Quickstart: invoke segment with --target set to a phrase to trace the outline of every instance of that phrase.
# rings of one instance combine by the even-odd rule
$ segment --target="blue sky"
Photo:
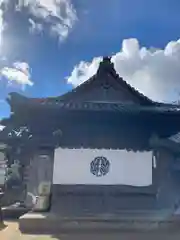
[[[30,97],[34,97],[57,96],[69,90],[74,86],[83,81],[95,71],[100,57],[106,55],[114,55],[117,68],[128,81],[143,92],[153,98],[153,88],[156,92],[155,99],[171,101],[176,97],[176,89],[180,90],[178,62],[180,55],[178,38],[180,38],[180,0],[110,0],[69,0],[67,5],[62,2],[65,0],[59,0],[59,5],[54,3],[53,0],[40,0],[41,6],[37,5],[37,0],[17,0],[15,1],[1,0],[2,4],[1,10],[2,14],[0,56],[1,79],[0,80],[0,118],[9,115],[9,110],[7,105],[4,100],[9,92],[16,91]],[[150,57],[147,65],[147,56],[146,58],[146,67],[140,55],[144,67],[138,65],[135,69],[134,64],[142,47],[146,47],[146,55],[149,53],[157,53],[158,49],[162,50],[161,56],[157,58],[157,54]],[[172,69],[166,74],[170,78],[168,87],[165,87],[168,82],[163,80],[163,70],[165,66]],[[170,46],[171,56],[164,54],[167,44],[174,40],[173,46]],[[133,52],[133,57],[126,57],[120,59],[118,53],[124,52],[132,56],[130,52]],[[12,70],[23,80],[17,81],[17,76],[11,75]],[[147,84],[151,84],[151,93],[147,91]],[[142,89],[142,77],[147,80]],[[155,72],[152,63],[158,61],[156,65],[156,70]],[[72,77],[73,69],[77,73]],[[122,48],[122,44],[125,39],[124,48]],[[129,39],[135,39],[132,41],[126,42]],[[83,79],[80,74],[83,70]],[[147,71],[149,68],[149,63],[152,69]],[[21,64],[26,62],[26,66]],[[126,45],[129,50],[126,51]],[[67,79],[70,75],[69,82]],[[172,86],[171,90],[168,89]]]

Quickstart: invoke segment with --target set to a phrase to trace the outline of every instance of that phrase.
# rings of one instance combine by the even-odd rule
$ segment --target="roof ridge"
[[[122,87],[127,87],[131,92],[132,94],[136,94],[136,96],[147,102],[145,103],[152,104],[156,104],[156,102],[155,102],[136,89],[132,86],[117,73],[114,67],[114,63],[111,61],[112,57],[106,56],[107,57],[103,57],[103,59],[100,63],[96,73],[91,77],[79,85],[75,88],[68,92],[58,97],[61,98],[67,97],[72,93],[78,91],[88,85],[99,75],[103,72],[105,71],[109,72],[112,76],[117,82],[119,84],[123,83],[121,84],[125,85]]]
[[[109,67],[107,69],[110,73],[117,81],[120,85],[120,80],[122,84],[124,84],[125,87],[128,87],[128,89],[137,95],[150,103],[155,104],[155,102],[146,96],[141,92],[134,87],[130,84],[122,77],[118,74],[116,70],[115,71],[114,63],[111,61],[112,57],[104,57],[102,61],[101,60],[100,65],[98,70],[102,67],[103,67],[104,64],[109,65]]]
[[[108,56],[103,58],[99,65],[97,72],[91,77],[76,87],[69,91],[59,96],[50,97],[32,98],[30,99],[34,100],[38,100],[37,99],[41,100],[45,100],[45,99],[49,100],[53,99],[62,100],[68,100],[71,98],[71,94],[75,93],[80,91],[80,93],[85,90],[87,90],[87,86],[89,85],[97,79],[101,79],[101,77],[98,78],[98,75],[106,73],[109,73],[116,82],[127,91],[130,91],[131,94],[133,94],[142,101],[142,105],[163,105],[166,103],[157,102],[152,100],[146,96],[141,92],[134,87],[121,77],[117,72],[114,67],[114,63],[110,60],[113,58]],[[29,98],[25,96],[14,92],[9,94],[10,98],[6,100],[11,103],[11,98],[21,99],[23,96],[24,100]]]

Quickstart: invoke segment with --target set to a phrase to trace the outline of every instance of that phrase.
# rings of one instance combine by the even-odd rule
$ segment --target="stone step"
[[[171,216],[167,214],[165,217],[165,213],[162,217],[160,211],[159,214],[148,216],[150,215],[142,214],[144,215],[139,214],[137,215],[123,214],[119,216],[109,215],[99,215],[78,217],[74,217],[70,216],[64,217],[50,213],[28,213],[19,218],[19,227],[22,232],[27,233],[46,233],[51,234],[59,232],[68,231],[113,231],[126,230],[131,231],[140,231],[166,229],[170,230],[171,229],[179,229],[180,222],[180,218],[175,219]]]

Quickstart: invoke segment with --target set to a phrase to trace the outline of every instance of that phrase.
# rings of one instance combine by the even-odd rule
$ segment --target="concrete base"
[[[174,229],[179,229],[180,222],[180,218],[176,216],[176,219],[172,216],[166,216],[166,218],[162,217],[161,213],[155,216],[156,215],[138,214],[132,215],[124,214],[117,216],[112,215],[108,215],[76,217],[74,218],[70,217],[63,217],[50,213],[28,213],[20,217],[19,222],[19,228],[21,232],[26,233],[41,233],[53,234],[62,232],[79,231],[109,231],[143,231],[147,231],[151,230],[155,231],[163,229],[163,231],[167,229],[168,231],[171,229],[176,230]]]
[[[23,207],[17,207],[9,206],[7,207],[3,207],[2,210],[2,214],[3,220],[8,220],[17,219],[21,216],[25,214],[30,210]]]

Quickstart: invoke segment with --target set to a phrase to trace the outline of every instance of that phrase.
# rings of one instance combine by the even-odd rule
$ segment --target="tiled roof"
[[[108,77],[109,76],[111,76],[111,79],[114,79],[113,83],[117,83],[115,85],[119,86],[128,91],[131,95],[136,97],[143,104],[141,105],[146,105],[150,106],[158,104],[145,96],[137,90],[131,86],[116,73],[113,63],[112,63],[110,58],[104,58],[102,62],[101,62],[96,74],[89,79],[72,90],[62,95],[57,97],[37,98],[28,98],[19,94],[13,92],[9,94],[9,98],[7,100],[10,105],[15,104],[19,104],[19,102],[29,99],[33,101],[60,101],[58,100],[67,101],[73,101],[75,96],[83,94],[95,83],[95,87],[100,80],[106,87],[106,82],[104,79],[104,75]]]
[[[155,102],[150,99],[146,96],[141,93],[136,89],[129,84],[121,77],[117,73],[114,67],[114,65],[111,61],[111,58],[109,57],[104,57],[102,61],[100,64],[96,74],[83,83],[79,85],[79,86],[59,97],[61,100],[65,100],[70,98],[74,93],[80,93],[84,91],[84,89],[91,85],[92,82],[97,80],[96,79],[101,72],[107,73],[105,74],[110,74],[117,82],[119,84],[124,88],[128,90],[131,94],[135,96],[145,104],[150,105],[155,104]]]
[[[178,132],[178,133],[170,137],[169,139],[177,143],[180,143],[180,132]]]
[[[12,110],[17,109],[25,109],[22,111],[26,111],[26,107],[28,107],[28,110],[38,109],[48,109],[46,110],[53,109],[78,110],[99,111],[118,111],[124,113],[135,113],[135,114],[140,112],[159,113],[173,113],[180,114],[180,105],[160,104],[149,106],[136,104],[128,103],[123,103],[117,102],[119,103],[103,102],[90,102],[86,101],[82,102],[70,101],[66,101],[59,99],[55,98],[47,99],[31,99],[22,97],[19,95],[17,96],[16,97],[16,104],[14,104],[13,95],[11,100],[12,104]]]

